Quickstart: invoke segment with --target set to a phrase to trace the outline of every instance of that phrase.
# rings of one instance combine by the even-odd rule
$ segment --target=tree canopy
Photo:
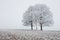
[[[24,25],[27,25],[25,26],[30,25],[31,25],[31,21],[32,21],[32,25],[35,24],[37,26],[39,26],[36,24],[39,24],[41,28],[42,31],[42,27],[45,26],[51,26],[53,23],[53,17],[52,12],[51,12],[49,7],[47,5],[43,4],[36,4],[36,5],[29,7],[27,11],[23,14],[23,19]],[[37,28],[37,27],[36,27],[36,28]]]

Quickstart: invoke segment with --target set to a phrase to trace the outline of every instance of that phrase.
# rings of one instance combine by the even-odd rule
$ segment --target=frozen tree
[[[37,25],[37,23],[39,23],[41,28],[42,31],[42,27],[45,26],[49,26],[53,24],[53,17],[51,12],[49,8],[44,4],[38,4],[34,6],[33,7],[35,18],[34,19]]]
[[[36,26],[36,30],[39,23],[41,29],[42,31],[42,27],[45,26],[49,26],[53,24],[53,17],[51,12],[49,8],[44,4],[38,4],[33,6],[32,6],[28,8],[28,10],[24,13],[23,17],[23,21],[24,25],[29,26],[27,25],[31,25],[31,29],[33,30],[33,24],[37,25]]]
[[[31,26],[31,30],[33,30],[33,16],[32,11],[32,7],[29,7],[27,11],[23,14],[23,25],[26,26]]]

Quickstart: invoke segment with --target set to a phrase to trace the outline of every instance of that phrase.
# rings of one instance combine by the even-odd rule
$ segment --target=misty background
[[[22,24],[23,14],[28,8],[30,6],[37,4],[46,4],[50,9],[53,14],[54,25],[50,27],[43,27],[43,30],[60,30],[60,0],[0,0],[0,29],[30,29],[30,27],[23,26]]]

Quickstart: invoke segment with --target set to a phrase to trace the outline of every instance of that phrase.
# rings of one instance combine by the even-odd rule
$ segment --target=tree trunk
[[[33,30],[33,22],[31,20],[31,30]]]
[[[40,24],[41,30],[42,32],[42,24]]]
[[[36,24],[36,31],[37,29],[37,22]]]

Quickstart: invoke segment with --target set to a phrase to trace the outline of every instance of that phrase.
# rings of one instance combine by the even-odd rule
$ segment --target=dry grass
[[[28,31],[28,30],[23,31],[25,30],[15,31],[11,30],[13,31],[0,31],[0,40],[60,40],[60,32],[56,31],[30,31],[32,30]]]

